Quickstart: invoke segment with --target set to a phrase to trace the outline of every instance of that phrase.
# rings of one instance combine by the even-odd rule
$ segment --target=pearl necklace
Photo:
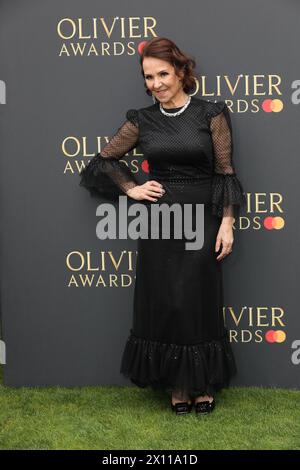
[[[190,103],[191,99],[191,96],[189,96],[187,101],[183,107],[178,111],[174,113],[169,113],[163,108],[161,103],[159,104],[159,108],[162,113],[166,116],[171,117],[175,117],[179,115],[183,112],[184,112],[186,108],[187,108]]]

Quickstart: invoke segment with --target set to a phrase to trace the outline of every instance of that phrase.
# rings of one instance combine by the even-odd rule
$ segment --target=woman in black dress
[[[233,237],[233,223],[245,201],[245,194],[235,172],[232,159],[233,148],[230,113],[225,101],[213,102],[188,95],[195,85],[193,72],[195,61],[182,52],[173,42],[166,38],[154,38],[145,45],[140,58],[141,67],[147,93],[155,98],[155,103],[148,107],[127,110],[125,121],[108,143],[89,163],[81,173],[81,184],[90,191],[112,199],[125,194],[133,200],[140,201],[148,208],[155,204],[179,204],[204,205],[204,243],[201,249],[185,250],[185,237],[165,239],[151,239],[139,238],[135,281],[133,322],[121,361],[121,372],[139,387],[150,386],[154,389],[163,389],[171,393],[171,407],[178,415],[190,412],[194,402],[197,414],[208,413],[214,409],[216,392],[229,385],[230,379],[236,372],[236,366],[223,316],[222,260],[232,251]],[[140,185],[127,166],[118,161],[137,145],[141,149],[149,165],[149,181]],[[195,210],[192,211],[192,220],[195,228]]]

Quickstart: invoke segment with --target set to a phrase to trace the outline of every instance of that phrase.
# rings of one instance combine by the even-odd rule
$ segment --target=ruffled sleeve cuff
[[[112,200],[116,200],[120,195],[124,195],[128,189],[132,188],[139,184],[130,169],[124,164],[114,157],[104,157],[98,152],[89,162],[85,168],[80,173],[80,182],[79,184],[87,189],[92,197],[100,196]]]
[[[236,220],[239,217],[242,206],[243,208],[246,204],[246,196],[241,183],[237,177],[235,173],[229,174],[224,174],[214,173],[212,184],[212,210],[213,214],[222,217],[225,208],[232,205],[233,211],[233,215]]]

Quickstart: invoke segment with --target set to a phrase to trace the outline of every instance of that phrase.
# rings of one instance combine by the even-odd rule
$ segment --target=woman
[[[89,163],[81,173],[81,184],[89,190],[112,198],[122,194],[149,207],[154,204],[191,204],[194,209],[197,204],[204,204],[204,243],[201,249],[185,250],[185,238],[153,239],[139,239],[135,281],[133,326],[129,335],[122,358],[121,372],[138,386],[165,390],[171,393],[171,407],[178,415],[190,412],[194,403],[196,412],[204,415],[214,409],[216,392],[229,384],[230,379],[236,372],[236,367],[223,317],[223,295],[221,261],[232,251],[233,237],[233,223],[245,201],[243,189],[235,173],[232,158],[232,137],[230,113],[224,101],[212,102],[188,95],[195,84],[193,71],[196,62],[184,53],[168,38],[154,38],[145,45],[140,58],[141,69],[147,94],[153,96],[155,103],[147,107],[127,110],[126,120],[109,142]],[[118,160],[138,145],[149,162],[149,181],[140,185],[127,167]],[[196,216],[193,210],[192,221],[194,225]]]

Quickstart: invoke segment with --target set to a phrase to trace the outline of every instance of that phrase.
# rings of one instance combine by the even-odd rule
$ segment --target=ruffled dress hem
[[[208,394],[214,396],[220,390],[229,386],[230,379],[237,373],[235,361],[228,338],[227,330],[222,338],[186,345],[164,343],[139,337],[131,331],[124,350],[120,372],[134,384],[142,388],[149,386],[154,390],[162,389],[170,393],[174,390],[184,390],[192,397]]]

